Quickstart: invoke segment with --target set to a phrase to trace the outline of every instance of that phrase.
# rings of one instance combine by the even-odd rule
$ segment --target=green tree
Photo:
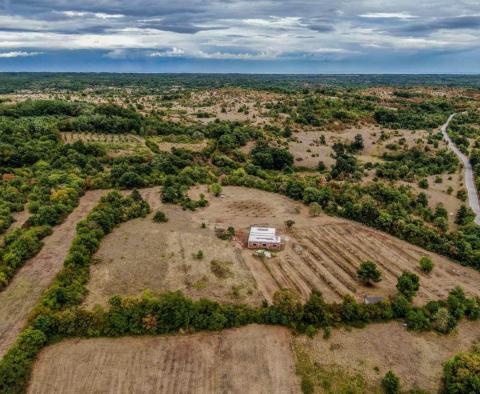
[[[457,212],[455,220],[455,223],[459,225],[465,225],[473,222],[475,217],[475,215],[472,209],[465,206],[466,205],[461,205],[461,206]]]
[[[419,277],[415,274],[411,272],[405,271],[401,275],[398,279],[396,287],[398,291],[404,295],[408,300],[412,300],[418,290],[420,286],[420,282]]]
[[[288,220],[287,221],[286,219],[285,224],[289,229],[292,228],[295,223],[295,221],[290,219]]]
[[[371,261],[366,261],[362,263],[357,271],[357,276],[360,281],[366,285],[370,286],[374,283],[377,283],[381,281],[381,273],[378,269],[376,264]]]
[[[363,149],[364,149],[364,143],[363,138],[361,134],[356,134],[353,142],[350,146],[351,150],[355,151],[359,151]]]
[[[165,213],[161,211],[157,211],[154,215],[153,217],[153,221],[160,223],[161,222],[167,222],[168,220],[168,219]]]
[[[141,176],[134,172],[128,171],[122,175],[118,181],[119,185],[122,187],[129,189],[134,188],[141,187],[145,185],[145,183]]]
[[[219,197],[222,192],[222,186],[218,183],[212,183],[214,184],[210,185],[210,191],[215,195],[213,196]]]
[[[432,261],[429,257],[425,256],[422,256],[420,259],[419,263],[421,271],[428,274],[429,273],[433,270],[434,266],[434,265]]]
[[[383,378],[381,383],[383,389],[386,394],[396,394],[400,392],[400,383],[399,379],[392,371],[388,371]]]
[[[423,189],[428,189],[429,185],[428,180],[424,178],[422,179],[418,182],[419,187]]]
[[[309,206],[309,215],[312,217],[316,217],[320,215],[322,211],[320,204],[319,204],[316,202],[312,202]]]
[[[443,381],[445,393],[454,394],[467,394],[480,393],[480,353],[474,352],[469,353],[460,353],[446,363],[444,367],[444,374]]]

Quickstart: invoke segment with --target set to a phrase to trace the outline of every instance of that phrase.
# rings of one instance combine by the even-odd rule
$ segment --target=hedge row
[[[43,245],[41,240],[46,236],[52,233],[51,226],[38,226],[27,229],[16,229],[6,234],[3,241],[3,247],[0,251],[0,291],[5,288],[13,277],[16,271],[29,259],[36,255],[41,249]]]
[[[327,304],[319,291],[314,291],[306,303],[302,305],[296,293],[286,289],[275,294],[273,304],[256,308],[244,305],[221,304],[205,299],[194,301],[186,297],[180,292],[171,292],[155,297],[148,293],[139,298],[114,296],[110,301],[110,308],[106,310],[99,308],[89,310],[76,306],[81,297],[71,299],[62,305],[51,302],[55,289],[61,288],[68,272],[64,272],[44,298],[42,304],[35,311],[35,317],[28,328],[0,364],[0,391],[7,393],[21,393],[27,383],[32,361],[43,345],[69,337],[98,337],[102,336],[115,337],[129,335],[152,335],[176,333],[180,331],[189,332],[204,330],[221,330],[253,323],[283,325],[308,334],[313,334],[318,329],[332,326],[345,325],[360,327],[373,322],[385,322],[395,319],[404,319],[409,329],[424,330],[443,328],[443,315],[439,311],[445,309],[447,313],[450,331],[454,327],[457,321],[465,316],[471,319],[478,319],[480,313],[479,300],[466,298],[460,289],[453,290],[446,301],[430,302],[421,308],[415,307],[403,296],[399,294],[391,299],[374,305],[359,304],[352,297],[345,297],[342,303]],[[82,289],[86,272],[79,265],[80,280],[75,280],[74,268],[70,272],[70,278]]]
[[[68,184],[59,185],[55,183],[47,184],[41,184],[45,180],[40,180],[40,184],[35,186],[29,195],[29,202],[28,207],[31,213],[25,228],[16,229],[7,233],[4,238],[3,244],[0,250],[0,291],[6,287],[13,277],[18,269],[24,265],[26,261],[36,255],[41,249],[43,245],[42,239],[52,233],[51,226],[57,225],[63,222],[78,204],[80,196],[84,193],[84,183],[75,177],[72,177]],[[60,177],[57,182],[63,182]]]
[[[86,293],[85,285],[89,275],[89,267],[93,255],[98,248],[103,237],[112,231],[114,227],[121,223],[134,218],[146,215],[149,211],[149,205],[142,200],[140,194],[135,191],[128,197],[123,197],[117,192],[112,192],[105,196],[89,215],[77,225],[77,233],[64,264],[64,268],[59,274],[53,284],[44,295],[39,304],[33,312],[34,321],[19,337],[16,342],[0,362],[0,393],[16,393],[23,392],[28,381],[32,364],[39,350],[53,338],[42,327],[41,322],[55,311],[61,311],[68,307],[72,307],[80,303]]]

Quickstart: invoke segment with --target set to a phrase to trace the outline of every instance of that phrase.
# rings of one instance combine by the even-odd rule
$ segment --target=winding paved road
[[[473,171],[471,164],[468,157],[460,151],[454,143],[449,136],[447,132],[448,126],[450,122],[456,114],[451,114],[446,123],[441,127],[441,131],[449,147],[459,158],[463,162],[465,171],[465,184],[467,191],[469,204],[471,208],[475,214],[475,223],[480,226],[480,207],[477,189],[476,189]]]

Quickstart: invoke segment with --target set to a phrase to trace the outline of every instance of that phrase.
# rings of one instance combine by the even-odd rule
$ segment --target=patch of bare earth
[[[409,332],[400,323],[392,322],[385,324],[372,324],[364,328],[351,330],[341,329],[333,330],[331,337],[327,340],[318,335],[312,339],[305,337],[298,337],[295,341],[313,360],[321,368],[334,369],[339,368],[348,375],[353,376],[359,374],[364,377],[366,381],[380,387],[380,382],[387,371],[392,370],[400,378],[403,390],[419,388],[433,392],[437,392],[440,386],[444,362],[459,352],[469,350],[474,343],[480,340],[480,322],[462,322],[457,331],[447,336],[436,334],[432,332],[426,333]],[[320,387],[318,392],[324,392]]]
[[[35,305],[42,293],[50,284],[62,267],[76,231],[76,224],[85,217],[94,207],[105,192],[101,191],[88,191],[80,200],[79,206],[72,212],[64,222],[53,229],[53,234],[45,238],[42,250],[25,264],[15,275],[12,281],[0,294],[0,359],[5,354],[7,350],[13,343],[25,324],[29,313]]]
[[[129,337],[117,339],[98,339],[68,340],[49,347],[42,351],[35,364],[28,392],[37,394],[64,393],[202,393],[300,393],[299,383],[295,371],[291,348],[291,336],[285,328],[253,325],[216,333],[206,333],[182,336],[158,337]]]

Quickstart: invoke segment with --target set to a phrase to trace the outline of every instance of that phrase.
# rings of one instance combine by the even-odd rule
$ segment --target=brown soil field
[[[103,242],[97,255],[100,263],[93,265],[87,305],[104,304],[114,294],[133,295],[148,289],[154,292],[179,289],[195,298],[204,296],[224,302],[244,302],[257,304],[263,298],[271,302],[274,292],[282,288],[294,288],[305,300],[313,288],[320,290],[328,302],[339,301],[345,295],[350,295],[361,301],[365,294],[387,296],[395,293],[397,277],[406,269],[415,272],[421,277],[421,286],[415,301],[419,303],[444,297],[456,286],[462,286],[469,295],[480,295],[480,273],[381,232],[351,221],[324,215],[314,218],[308,217],[307,208],[299,203],[282,196],[257,190],[238,187],[224,187],[222,199],[210,196],[204,187],[195,187],[189,194],[196,199],[202,191],[210,202],[207,207],[193,212],[182,211],[179,207],[161,204],[157,189],[147,189],[142,193],[154,209],[161,208],[171,220],[165,224],[156,224],[149,217],[128,222],[113,231]],[[276,227],[287,239],[285,250],[276,253],[273,258],[261,260],[242,246],[251,225],[267,225]],[[372,287],[363,286],[356,278],[356,270],[364,260],[372,260],[379,266],[383,276],[383,281]],[[231,262],[230,269],[233,275],[225,279],[216,278],[209,268],[211,259]],[[237,232],[237,239],[231,242],[218,240],[213,233],[215,228],[233,226]],[[420,256],[430,256],[436,266],[430,275],[422,274],[418,267]],[[201,249],[205,255],[202,260],[195,260],[192,255]],[[284,222],[289,219],[295,220],[292,230],[286,230]],[[205,223],[207,228],[201,229],[201,223]]]
[[[251,325],[246,327],[214,333],[205,333],[182,336],[156,337],[130,337],[115,339],[96,339],[68,340],[43,349],[35,363],[28,393],[42,394],[62,393],[66,394],[83,393],[218,393],[300,393],[300,386],[295,371],[289,331],[283,328]]]
[[[89,191],[81,198],[80,203],[64,222],[53,229],[53,234],[45,238],[42,250],[25,264],[16,274],[12,281],[0,294],[0,359],[15,340],[25,324],[29,313],[35,305],[42,293],[50,284],[62,267],[76,231],[76,224],[85,217],[97,203],[105,191]]]
[[[443,371],[443,363],[459,352],[469,350],[473,344],[480,340],[480,322],[462,322],[455,332],[447,336],[434,333],[417,333],[407,331],[402,324],[395,322],[385,324],[373,324],[361,329],[335,329],[328,340],[323,339],[321,333],[312,339],[303,336],[295,338],[295,349],[306,353],[320,370],[340,370],[348,376],[352,377],[358,374],[364,378],[363,380],[374,386],[378,387],[378,392],[383,392],[380,388],[380,382],[387,371],[391,370],[400,378],[403,391],[418,388],[432,392],[438,392]],[[332,393],[317,386],[316,393]]]
[[[10,227],[10,229],[21,228],[26,222],[29,218],[30,214],[26,208],[22,211],[13,213],[14,220],[15,220]]]

